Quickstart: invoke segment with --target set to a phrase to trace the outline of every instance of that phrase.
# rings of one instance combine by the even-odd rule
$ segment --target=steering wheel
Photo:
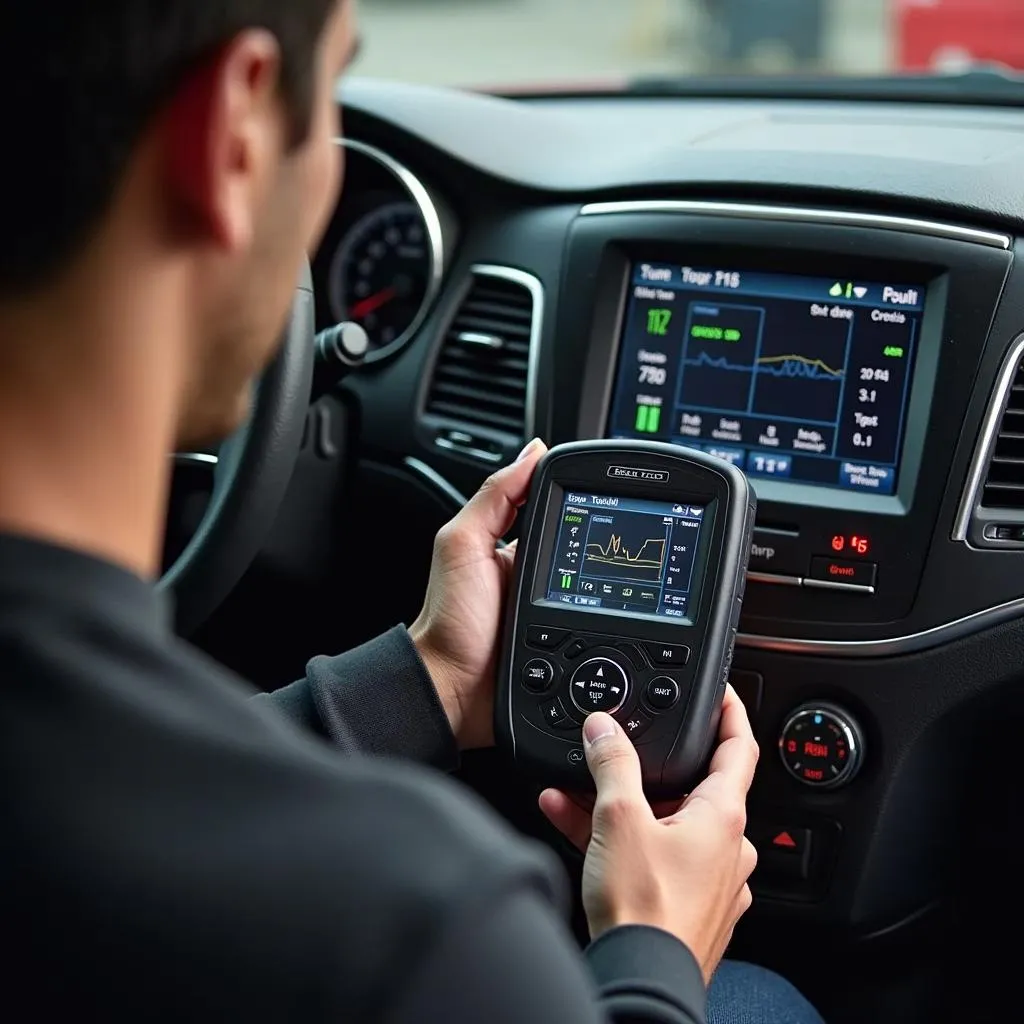
[[[248,421],[220,447],[215,461],[213,492],[202,520],[183,551],[159,581],[158,588],[173,597],[177,632],[185,636],[195,631],[221,603],[254,560],[272,526],[290,480],[300,448],[312,384],[315,323],[312,277],[308,260],[304,260],[290,316],[278,354],[259,381]]]

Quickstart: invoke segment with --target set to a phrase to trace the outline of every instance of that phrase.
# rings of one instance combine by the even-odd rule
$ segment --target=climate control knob
[[[851,782],[861,767],[863,755],[863,734],[855,719],[841,708],[825,703],[810,703],[798,707],[787,719],[779,739],[779,751],[784,766],[793,777],[805,785],[819,789],[836,788]]]

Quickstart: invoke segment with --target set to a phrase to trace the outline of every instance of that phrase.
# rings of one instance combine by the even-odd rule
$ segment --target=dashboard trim
[[[693,200],[625,200],[589,203],[581,207],[580,216],[657,213],[680,214],[802,222],[870,228],[918,234],[979,244],[1008,251],[1013,243],[1011,237],[1005,234],[929,220],[888,215],[829,209]]]
[[[955,620],[937,625],[915,633],[877,640],[847,641],[798,639],[739,633],[735,643],[747,648],[786,653],[849,658],[878,658],[910,654],[930,649],[959,640],[1024,615],[1024,598],[1017,599],[974,612]]]
[[[541,339],[545,309],[545,292],[543,284],[535,275],[509,266],[479,263],[471,266],[470,271],[472,275],[503,279],[519,285],[530,292],[533,303],[527,365],[524,423],[524,440],[528,442],[535,436],[537,394]]]
[[[431,264],[427,288],[417,314],[404,332],[387,345],[368,351],[363,360],[364,364],[379,361],[389,357],[401,349],[413,339],[429,313],[440,291],[443,279],[445,250],[443,229],[438,211],[426,187],[410,169],[379,148],[352,138],[335,137],[333,141],[339,147],[357,152],[376,162],[395,177],[420,212],[426,232]],[[335,254],[331,262],[331,274],[333,279]]]
[[[1009,348],[998,373],[996,386],[991,394],[984,420],[973,455],[964,490],[954,523],[951,539],[971,546],[969,542],[970,525],[974,516],[978,499],[994,448],[1008,398],[1024,352],[1024,334],[1019,334]]]
[[[441,494],[459,510],[468,503],[468,498],[450,482],[427,463],[417,458],[407,455],[403,460],[403,465],[414,474]]]

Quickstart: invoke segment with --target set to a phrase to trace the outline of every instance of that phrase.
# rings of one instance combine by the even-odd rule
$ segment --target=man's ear
[[[263,30],[247,30],[236,37],[190,74],[166,110],[164,129],[167,142],[166,185],[177,217],[183,217],[188,229],[205,237],[207,242],[233,252],[244,250],[251,242],[258,211],[271,184],[286,139],[282,107],[279,99],[280,51],[276,38]]]

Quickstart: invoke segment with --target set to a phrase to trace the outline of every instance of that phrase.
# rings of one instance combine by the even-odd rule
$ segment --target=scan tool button
[[[566,721],[568,717],[560,701],[556,698],[555,700],[543,704],[541,708],[541,714],[548,726],[557,727],[561,725]]]
[[[660,711],[669,709],[680,699],[680,685],[673,679],[667,676],[653,678],[648,684],[646,692],[647,701],[653,709]]]
[[[547,690],[554,680],[554,667],[544,658],[534,658],[527,662],[522,668],[522,680],[525,687],[532,692],[541,693]]]
[[[574,703],[585,714],[597,711],[612,713],[622,706],[628,694],[629,680],[624,667],[607,657],[596,657],[587,660],[577,667],[570,680],[570,692]]]
[[[637,708],[632,713],[619,719],[623,729],[632,740],[637,740],[645,733],[652,723],[652,719]]]
[[[526,642],[528,646],[544,650],[554,650],[561,644],[568,635],[568,630],[536,625],[531,625],[526,628]]]
[[[645,651],[654,665],[664,667],[681,667],[687,663],[690,653],[689,648],[683,645],[672,645],[647,642],[644,646]]]

